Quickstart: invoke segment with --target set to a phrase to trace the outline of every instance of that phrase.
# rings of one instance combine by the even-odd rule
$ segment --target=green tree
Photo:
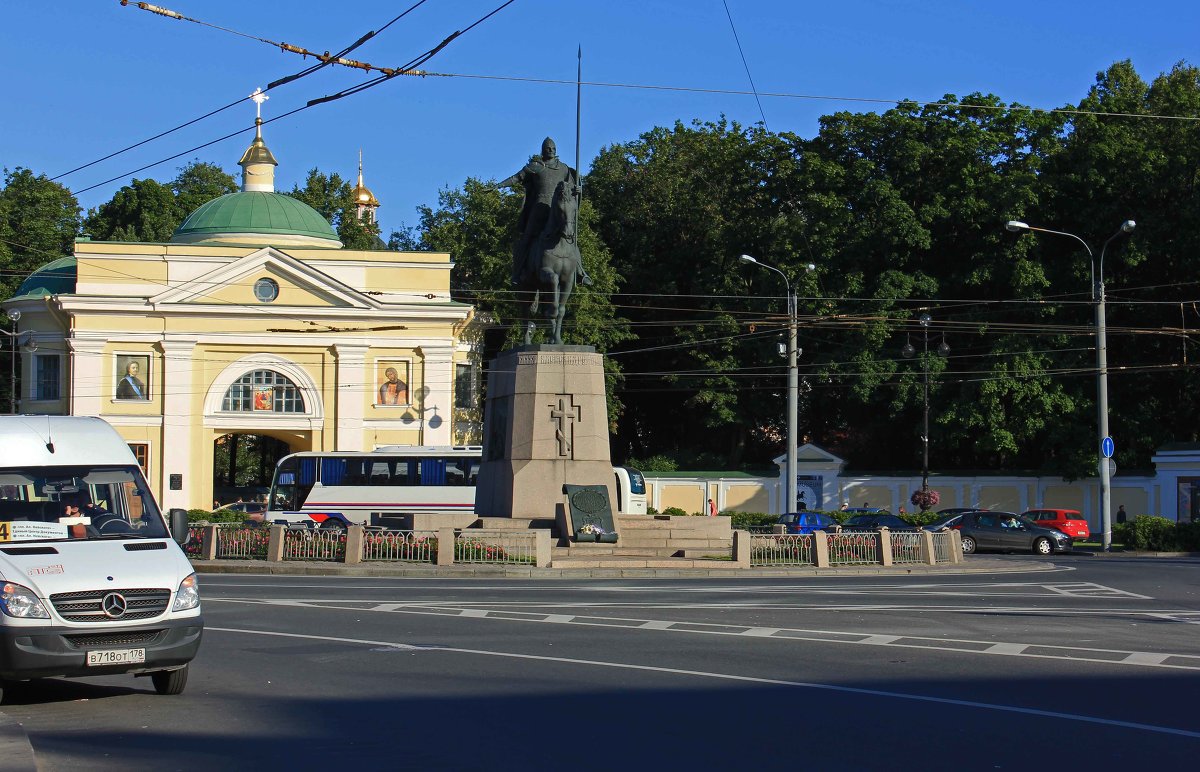
[[[71,253],[80,225],[80,208],[74,195],[66,188],[26,169],[19,167],[11,171],[4,170],[4,185],[0,192],[0,290],[4,298],[10,297],[29,274],[40,266]]]
[[[328,175],[314,167],[309,171],[303,188],[295,186],[289,194],[312,207],[328,220],[346,249],[369,250],[384,248],[378,223],[357,216],[356,203],[353,196],[353,186],[335,172]]]
[[[606,147],[595,161],[585,185],[599,213],[598,232],[612,253],[627,292],[617,299],[639,331],[637,347],[619,354],[628,374],[622,396],[628,411],[620,429],[616,456],[677,455],[682,466],[739,463],[749,443],[760,441],[778,427],[774,399],[782,394],[779,364],[765,364],[758,370],[744,366],[752,353],[773,350],[782,303],[775,303],[768,341],[748,336],[744,297],[751,285],[777,297],[783,288],[767,284],[770,277],[751,275],[738,264],[739,253],[755,252],[794,276],[803,251],[788,239],[798,213],[778,196],[778,185],[797,161],[787,138],[723,122],[653,129],[634,141]],[[769,306],[764,302],[757,305],[760,320]]]
[[[1087,96],[1073,107],[1085,112],[1072,116],[1062,151],[1048,167],[1042,206],[1022,212],[1030,223],[1076,234],[1089,243],[1099,259],[1102,245],[1126,218],[1138,222],[1135,232],[1110,243],[1102,270],[1108,299],[1109,431],[1117,440],[1117,461],[1120,468],[1148,468],[1152,453],[1165,442],[1200,440],[1200,407],[1192,396],[1200,389],[1200,374],[1190,365],[1196,355],[1189,351],[1189,334],[1200,322],[1194,308],[1195,276],[1200,266],[1200,112],[1200,68],[1181,63],[1147,83],[1126,60],[1099,73]],[[1075,326],[1070,341],[1079,352],[1062,366],[1075,366],[1083,376],[1071,380],[1077,408],[1062,417],[1062,436],[1072,449],[1077,468],[1089,474],[1094,470],[1097,421],[1093,307],[1089,301],[1092,267],[1084,249],[1072,239],[1041,235],[1022,239],[1028,253],[1049,267],[1053,291],[1078,302],[1062,322]]]
[[[5,169],[3,187],[0,191],[0,298],[11,298],[29,274],[46,263],[71,254],[80,223],[80,208],[75,197],[64,187],[26,169],[19,167],[11,171]],[[9,372],[12,347],[5,345],[0,348],[0,371]],[[11,394],[9,380],[3,379],[0,389],[0,404],[8,405]],[[8,317],[0,315],[0,322],[5,330],[12,330]]]
[[[184,219],[203,204],[222,195],[236,191],[234,179],[217,165],[196,160],[179,169],[176,179],[164,184],[151,179],[132,180],[130,184],[119,189],[109,201],[90,211],[84,225],[85,232],[94,239],[108,241],[167,242]]]

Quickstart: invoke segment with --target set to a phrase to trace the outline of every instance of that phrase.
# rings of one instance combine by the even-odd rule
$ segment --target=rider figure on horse
[[[513,248],[511,280],[514,286],[520,286],[534,268],[531,264],[531,252],[538,243],[548,220],[556,188],[561,183],[578,186],[578,173],[557,157],[555,142],[548,137],[542,142],[541,157],[533,159],[514,175],[498,183],[499,187],[523,188],[525,195],[524,203],[518,222],[520,234]],[[579,261],[578,280],[585,285],[591,285],[592,281]]]

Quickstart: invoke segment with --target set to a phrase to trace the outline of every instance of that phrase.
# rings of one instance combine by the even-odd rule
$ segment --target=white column
[[[105,398],[111,399],[113,395],[109,391],[109,385],[102,376],[103,353],[105,342],[101,340],[83,340],[72,338],[68,340],[70,355],[70,363],[63,363],[68,367],[69,377],[66,382],[69,397],[67,414],[85,416],[97,416],[101,414]],[[32,368],[26,372],[33,372]]]
[[[372,381],[368,377],[365,358],[368,347],[359,345],[335,344],[333,348],[336,359],[336,399],[334,407],[335,415],[335,450],[353,452],[367,450],[364,446],[364,403]]]
[[[415,406],[422,411],[423,425],[422,445],[452,445],[452,420],[453,414],[452,387],[454,375],[453,358],[453,348],[448,345],[421,345],[417,350],[423,359],[422,387],[420,394],[414,396],[414,403],[419,395],[420,402]]]
[[[172,339],[162,343],[164,357],[162,394],[163,424],[160,452],[161,464],[161,477],[159,481],[160,503],[164,511],[174,508],[189,508],[193,502],[188,493],[200,485],[211,486],[211,481],[196,480],[197,470],[193,464],[193,450],[211,453],[212,447],[197,449],[199,421],[192,408],[199,404],[192,359],[196,341]],[[182,476],[181,490],[171,490],[171,475]]]

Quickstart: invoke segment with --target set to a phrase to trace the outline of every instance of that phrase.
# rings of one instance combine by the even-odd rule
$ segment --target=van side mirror
[[[170,530],[173,538],[180,546],[185,546],[190,539],[190,532],[187,511],[181,508],[171,508],[168,513]]]

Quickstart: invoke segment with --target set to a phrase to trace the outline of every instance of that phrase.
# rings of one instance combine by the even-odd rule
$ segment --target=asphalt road
[[[1200,750],[1200,560],[1012,556],[1005,559],[1015,570],[1055,564],[1057,571],[879,577],[676,580],[412,580],[224,575],[203,577],[206,638],[184,696],[159,697],[146,681],[123,677],[39,682],[7,694],[3,711],[27,730],[42,770],[363,769],[513,770],[704,769],[1126,769],[1151,763],[1158,769],[1195,769]]]

